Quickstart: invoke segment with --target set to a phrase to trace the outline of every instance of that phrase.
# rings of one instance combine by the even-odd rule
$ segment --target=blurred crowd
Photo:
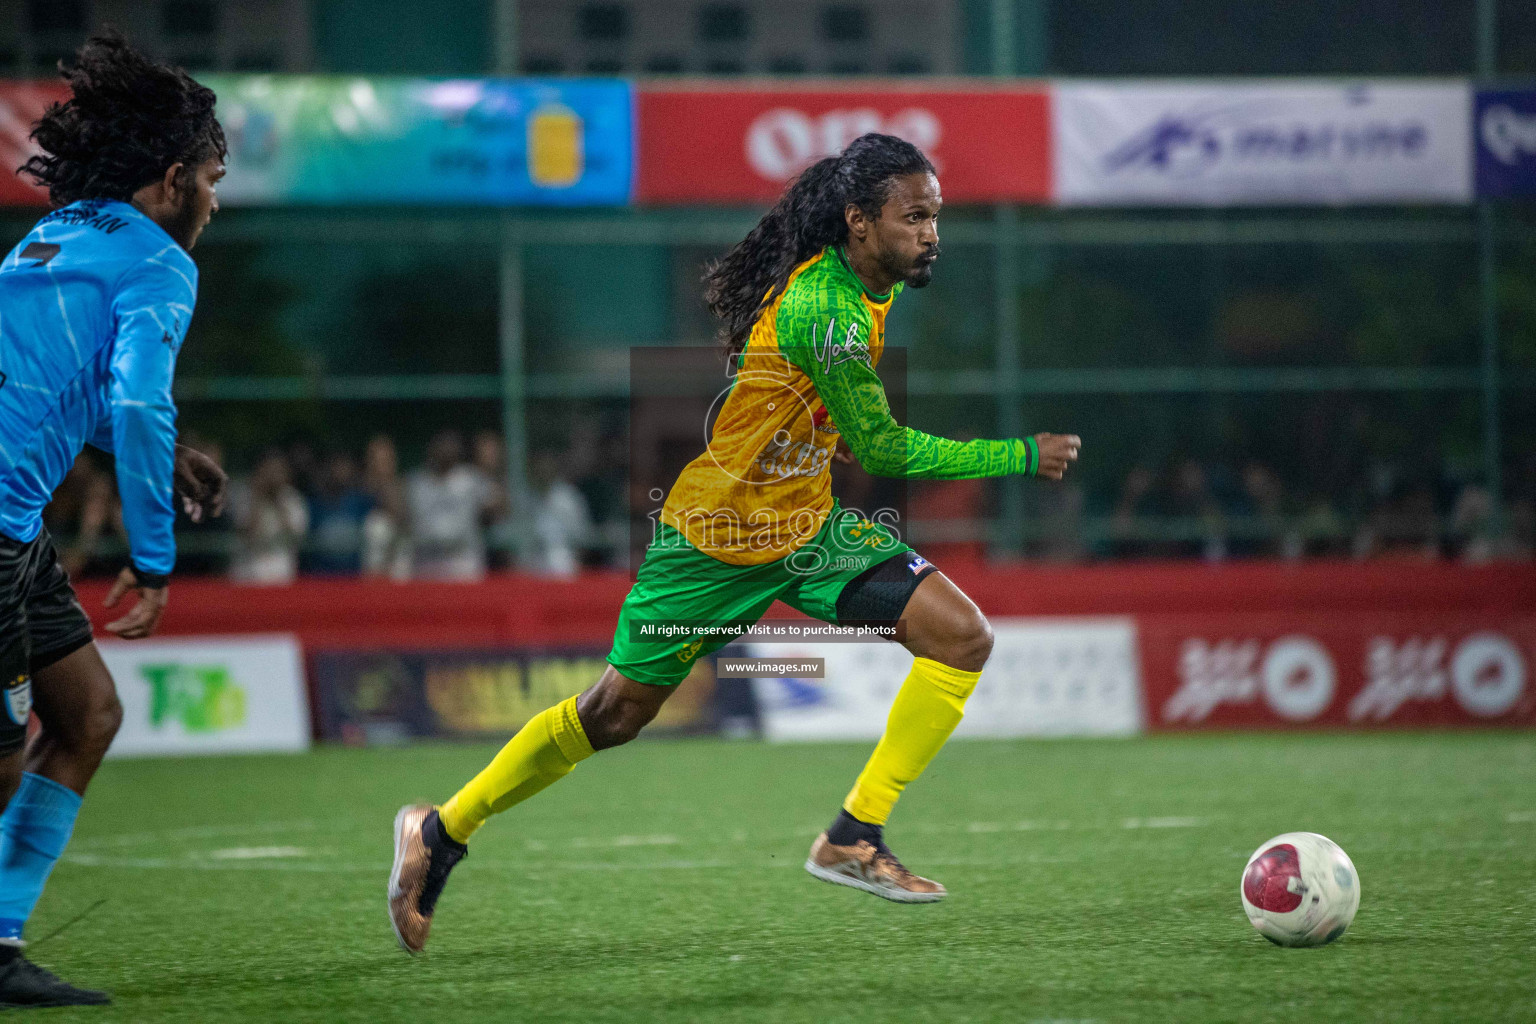
[[[1406,473],[1386,463],[1363,466],[1355,480],[1324,493],[1287,484],[1273,467],[1254,459],[1235,466],[1183,457],[1163,465],[1137,465],[1126,474],[1115,493],[1095,495],[1078,482],[1023,488],[1022,522],[1000,524],[1029,558],[1058,562],[1153,559],[1194,559],[1215,562],[1231,559],[1380,558],[1456,559],[1471,562],[1536,559],[1536,457],[1533,453],[1508,485],[1508,500],[1499,506],[1484,485],[1445,474]],[[1005,515],[998,491],[991,482],[958,480],[912,484],[908,507],[919,547],[937,561],[954,554],[982,556],[999,531],[987,529],[988,521]]]
[[[1185,458],[1161,470],[1139,466],[1126,477],[1113,512],[1112,551],[1119,556],[1195,557],[1213,561],[1231,557],[1269,556],[1290,559],[1317,556],[1366,558],[1387,556],[1452,557],[1473,561],[1531,556],[1534,481],[1528,481],[1508,510],[1512,522],[1499,523],[1489,491],[1480,484],[1422,472],[1409,475],[1386,463],[1367,466],[1358,480],[1334,493],[1305,493],[1288,487],[1270,466],[1254,460],[1235,468]],[[1135,524],[1156,517],[1179,527],[1160,539],[1142,536]]]
[[[585,565],[604,564],[604,546],[591,518],[593,504],[604,510],[622,506],[622,496],[609,493],[615,474],[590,458],[578,466],[553,452],[536,452],[530,459],[526,494],[512,494],[501,435],[486,430],[467,439],[457,430],[444,430],[431,438],[420,466],[403,472],[395,440],[380,433],[360,453],[338,448],[323,450],[303,441],[262,452],[247,472],[232,475],[224,515],[196,523],[178,514],[178,573],[225,574],[243,584],[283,584],[301,576],[377,576],[400,580],[474,581],[493,570],[511,568],[548,576],[573,576]],[[109,461],[87,448],[59,488],[44,517],[67,569],[74,575],[111,574],[122,564],[126,538]],[[224,452],[216,441],[184,435],[181,440],[224,464]]]
[[[501,435],[444,430],[429,440],[419,467],[404,472],[394,439],[380,433],[361,452],[318,448],[304,441],[268,450],[231,480],[225,515],[198,523],[178,520],[179,573],[224,575],[243,583],[280,585],[301,575],[472,581],[500,568],[566,578],[586,568],[623,567],[630,561],[632,515],[643,528],[643,513],[630,510],[627,445],[623,438],[582,429],[562,448],[531,453],[524,494],[511,493]],[[1536,558],[1536,457],[1534,453],[1508,483],[1509,500],[1498,506],[1484,486],[1440,475],[1406,475],[1385,464],[1361,468],[1352,484],[1318,493],[1287,485],[1273,468],[1258,460],[1231,466],[1188,458],[1132,468],[1115,492],[1094,497],[1078,482],[1023,488],[1022,521],[1009,524],[996,480],[914,481],[905,494],[909,538],[933,559],[984,556],[1005,532],[1028,558],[1061,562],[1119,559],[1357,558],[1404,557],[1477,561]],[[44,514],[67,569],[74,575],[110,575],[123,563],[126,541],[109,461],[87,448]],[[839,485],[844,506],[866,508],[896,503],[885,482],[863,477]],[[182,438],[222,463],[224,454],[212,439]]]

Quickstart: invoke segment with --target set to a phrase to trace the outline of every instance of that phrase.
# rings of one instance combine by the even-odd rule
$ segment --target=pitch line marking
[[[187,826],[102,837],[75,841],[71,846],[72,851],[90,850],[154,844],[185,839],[212,838],[223,836],[239,836],[272,832],[315,830],[321,829],[321,822],[311,819],[283,822],[263,822],[239,824]]]
[[[205,855],[211,860],[265,860],[283,858],[304,858],[309,856],[309,851],[302,847],[288,846],[268,846],[264,847],[239,847],[215,850]]]

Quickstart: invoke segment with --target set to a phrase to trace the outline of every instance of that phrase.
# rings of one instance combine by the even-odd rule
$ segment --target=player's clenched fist
[[[1077,460],[1081,441],[1077,435],[1062,435],[1047,433],[1033,435],[1039,449],[1039,465],[1035,475],[1059,481],[1063,476],[1070,463]]]

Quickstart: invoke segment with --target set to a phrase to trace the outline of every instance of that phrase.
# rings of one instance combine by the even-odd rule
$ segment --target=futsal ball
[[[1330,943],[1342,936],[1356,915],[1360,899],[1359,878],[1352,861],[1338,845],[1320,834],[1305,832],[1281,834],[1261,845],[1249,859],[1242,876],[1240,889],[1243,907],[1251,924],[1266,938],[1278,945],[1289,947],[1319,946]]]

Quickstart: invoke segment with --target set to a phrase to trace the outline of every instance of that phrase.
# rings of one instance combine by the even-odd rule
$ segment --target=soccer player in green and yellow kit
[[[805,867],[814,876],[902,902],[933,902],[945,896],[944,886],[908,871],[883,842],[883,827],[904,787],[917,778],[953,732],[992,648],[988,621],[964,593],[882,524],[840,508],[830,492],[830,462],[856,458],[872,475],[950,479],[1024,474],[1059,479],[1078,454],[1078,437],[1042,433],[1025,439],[952,441],[898,425],[875,369],[883,351],[885,314],[903,287],[927,285],[938,251],[939,185],[932,164],[911,143],[871,133],[804,172],[751,232],[706,274],[707,296],[737,371],[703,453],[684,469],[668,494],[658,530],[621,611],[607,670],[592,687],[529,721],[482,772],[442,805],[407,805],[397,815],[388,907],[399,943],[413,954],[424,948],[438,897],[473,833],[490,817],[542,791],[595,752],[628,742],[648,723],[697,659],[721,648],[778,599],[815,618],[833,623],[902,621],[914,665],[894,700],[884,734],[830,827],[813,842]],[[643,623],[722,623],[662,645],[644,638]]]

